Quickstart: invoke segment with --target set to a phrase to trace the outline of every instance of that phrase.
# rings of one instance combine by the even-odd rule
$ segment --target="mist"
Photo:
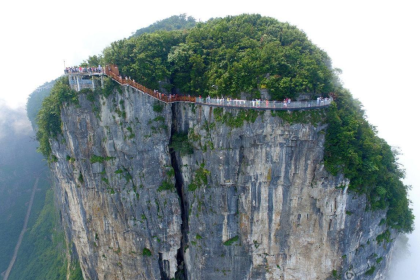
[[[41,154],[36,152],[38,145],[30,122],[26,115],[26,111],[23,107],[15,108],[11,108],[2,100],[0,100],[0,192],[6,190],[10,191],[13,184],[10,180],[13,177],[23,180],[25,176],[31,176],[40,169],[45,167],[45,162],[43,162]]]
[[[398,239],[395,245],[395,250],[390,269],[389,280],[410,280],[419,279],[420,271],[419,261],[420,257],[420,224],[419,220],[420,216],[420,199],[418,183],[420,180],[420,171],[418,167],[418,161],[420,154],[416,148],[412,147],[411,149],[407,149],[407,154],[402,155],[400,161],[403,164],[407,171],[407,176],[404,182],[408,185],[413,186],[409,192],[409,197],[412,203],[413,212],[416,218],[413,233],[406,235]]]
[[[25,109],[23,107],[19,107],[15,109],[8,106],[5,101],[0,99],[0,140],[6,138],[10,138],[16,136],[29,136],[33,134],[32,128],[30,122],[27,117]]]

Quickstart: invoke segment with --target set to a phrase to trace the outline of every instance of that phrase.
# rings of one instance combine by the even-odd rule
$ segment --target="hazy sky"
[[[225,1],[216,0],[208,1],[119,1],[75,0],[68,1],[54,0],[42,0],[34,1],[24,0],[20,1],[1,1],[0,8],[0,53],[1,59],[0,76],[1,82],[0,98],[15,107],[24,104],[28,95],[38,86],[61,75],[65,62],[66,66],[78,64],[90,55],[98,54],[112,41],[130,36],[136,30],[173,15],[184,13],[202,21],[215,17],[245,13],[258,13],[291,23],[304,31],[313,42],[329,54],[334,66],[343,70],[341,78],[345,85],[364,105],[371,123],[378,128],[380,136],[386,139],[390,145],[400,147],[403,153],[401,160],[407,171],[406,183],[414,186],[410,199],[414,202],[415,214],[420,218],[420,197],[419,193],[420,179],[420,150],[417,143],[419,138],[418,123],[420,115],[420,91],[417,83],[420,79],[419,1],[365,1],[318,0],[296,1]],[[406,262],[407,267],[400,272],[412,275],[401,279],[413,279],[420,274],[420,266],[415,263]],[[420,229],[411,237],[413,259],[420,258]],[[420,226],[417,218],[416,229]]]

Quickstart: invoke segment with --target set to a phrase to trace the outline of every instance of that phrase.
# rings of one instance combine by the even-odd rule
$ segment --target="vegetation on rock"
[[[234,243],[239,240],[239,236],[234,236],[236,237],[233,237],[223,243],[225,246],[230,246]]]
[[[48,82],[39,87],[39,88],[30,94],[27,101],[26,107],[27,111],[27,115],[32,124],[33,128],[37,126],[36,118],[38,113],[42,106],[42,103],[45,98],[50,95],[51,90],[54,85],[56,81],[55,79],[54,81]]]
[[[51,138],[56,138],[61,132],[61,107],[63,102],[70,102],[77,103],[78,101],[76,92],[69,87],[68,77],[61,77],[56,82],[51,91],[50,95],[43,100],[41,108],[38,113],[37,118],[38,129],[36,137],[40,145],[38,149],[50,162],[54,160],[51,154],[51,148],[49,140]]]
[[[241,16],[212,19],[205,23],[199,23],[193,28],[182,31],[157,31],[114,42],[104,50],[103,55],[89,58],[88,63],[112,63],[118,65],[122,75],[130,77],[152,89],[159,88],[160,82],[164,82],[166,88],[174,92],[182,92],[197,96],[201,95],[238,97],[245,91],[252,97],[260,97],[259,89],[267,88],[273,99],[293,98],[302,93],[325,96],[334,91],[335,103],[328,109],[317,112],[296,112],[289,116],[284,113],[274,113],[289,122],[327,123],[324,161],[327,170],[333,174],[343,173],[350,181],[350,190],[367,195],[371,209],[387,209],[387,225],[402,232],[412,232],[414,219],[407,195],[407,187],[401,182],[404,174],[397,162],[397,155],[385,141],[377,136],[375,128],[367,122],[361,104],[350,95],[340,84],[327,54],[312,43],[302,31],[287,23],[281,23],[274,19],[257,15],[239,15]],[[54,160],[49,142],[49,138],[56,138],[61,132],[60,107],[63,102],[77,102],[77,94],[71,90],[66,79],[62,78],[57,81],[49,97],[44,100],[43,106],[38,115],[39,130],[36,136],[40,143],[39,149],[50,161]],[[214,115],[216,120],[232,127],[240,127],[245,121],[254,122],[259,113],[251,110],[240,110],[236,116],[225,112],[221,109],[214,109]],[[186,134],[173,135],[170,147],[184,155],[193,153],[193,148]],[[110,95],[117,84],[108,79],[102,94]],[[163,106],[156,104],[152,107],[155,112],[162,112]],[[194,190],[200,185],[194,183],[188,188]]]
[[[326,53],[311,43],[305,34],[293,25],[279,22],[272,18],[246,14],[238,16],[212,19],[205,23],[199,23],[193,28],[182,31],[157,31],[151,34],[145,33],[140,36],[114,42],[103,51],[104,62],[117,64],[123,76],[129,76],[152,89],[159,88],[159,81],[165,81],[167,89],[195,95],[202,95],[239,97],[241,92],[247,92],[259,97],[259,88],[267,88],[273,99],[282,99],[287,96],[292,98],[301,92],[323,94],[332,92],[335,80],[330,60]]]
[[[407,197],[408,187],[402,183],[404,173],[397,161],[397,153],[382,139],[377,136],[376,129],[365,118],[361,103],[353,98],[347,90],[340,88],[336,92],[335,103],[330,106],[327,115],[328,128],[326,135],[325,152],[324,159],[327,170],[334,174],[343,173],[350,181],[349,189],[366,195],[372,209],[387,209],[387,225],[402,232],[412,232],[414,216],[409,206],[410,202]]]
[[[235,116],[230,112],[223,113],[223,108],[215,108],[213,112],[214,112],[214,117],[216,121],[225,124],[230,127],[233,128],[237,128],[241,127],[244,123],[245,122],[250,122],[254,123],[260,113],[260,111],[249,109],[247,109],[239,110],[236,116]]]
[[[169,146],[171,148],[175,151],[180,153],[182,156],[185,155],[192,154],[193,152],[193,147],[189,140],[188,139],[188,134],[178,133],[177,133],[172,136],[172,140]]]

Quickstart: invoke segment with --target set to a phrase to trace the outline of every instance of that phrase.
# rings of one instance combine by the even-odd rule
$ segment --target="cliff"
[[[323,158],[326,126],[321,122],[316,125],[300,123],[290,124],[268,111],[247,111],[235,109],[221,109],[184,103],[164,104],[124,86],[121,93],[115,92],[107,97],[99,95],[89,101],[86,94],[79,94],[79,105],[64,104],[61,110],[63,135],[52,141],[52,153],[58,159],[51,164],[61,202],[62,217],[68,226],[67,233],[76,248],[85,279],[268,279],[384,279],[393,243],[385,230],[385,211],[366,211],[366,196],[348,193],[348,181],[341,175],[333,176],[324,169]],[[324,112],[317,112],[321,120]]]

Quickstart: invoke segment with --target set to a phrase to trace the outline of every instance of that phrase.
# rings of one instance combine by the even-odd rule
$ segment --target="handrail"
[[[209,97],[205,98],[188,96],[170,95],[166,95],[155,90],[154,91],[128,78],[123,78],[119,73],[118,67],[114,65],[106,65],[103,69],[103,73],[121,85],[129,86],[151,96],[152,97],[166,103],[181,102],[188,102],[217,107],[247,108],[261,110],[300,110],[315,109],[329,106],[332,102],[332,98],[328,98],[308,101],[296,101],[288,102],[284,101],[252,100],[254,101],[220,98],[211,98]],[[73,73],[67,73],[71,75]]]
[[[138,83],[130,79],[126,78],[125,79],[115,73],[116,71],[118,74],[118,70],[113,70],[117,67],[113,66],[106,66],[105,69],[105,75],[106,75],[111,78],[115,81],[122,85],[128,85],[134,88],[155,98],[166,103],[181,102],[189,102],[193,103],[197,102],[195,97],[187,96],[169,96],[159,92],[155,91],[153,91]]]

